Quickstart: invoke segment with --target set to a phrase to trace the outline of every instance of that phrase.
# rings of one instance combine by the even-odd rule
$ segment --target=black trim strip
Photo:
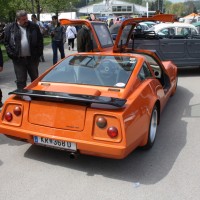
[[[127,100],[125,99],[116,98],[110,97],[101,96],[85,95],[75,94],[71,94],[60,92],[52,92],[48,91],[32,90],[22,89],[18,89],[8,93],[11,94],[15,94],[21,96],[27,96],[31,97],[31,99],[46,100],[60,101],[65,102],[63,101],[71,102],[90,103],[88,104],[95,103],[112,105],[118,107],[123,107]]]

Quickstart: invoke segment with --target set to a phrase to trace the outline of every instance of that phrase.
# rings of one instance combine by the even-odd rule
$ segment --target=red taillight
[[[22,115],[21,114],[21,108],[18,106],[16,106],[13,111],[16,116]]]
[[[11,121],[13,117],[12,114],[13,113],[8,112],[5,114],[5,118],[9,123]]]
[[[106,127],[107,123],[107,120],[103,117],[99,117],[96,121],[96,123],[99,128],[103,128]]]
[[[112,126],[113,127],[109,127],[107,130],[107,134],[112,138],[119,136],[118,135],[118,129],[116,127]]]

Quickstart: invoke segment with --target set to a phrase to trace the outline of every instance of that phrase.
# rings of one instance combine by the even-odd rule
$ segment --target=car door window
[[[105,26],[107,25],[100,24],[102,25],[96,24],[95,23],[94,28],[100,42],[102,47],[104,48],[105,47],[109,47],[113,46],[113,41],[110,35],[110,33],[107,27]]]
[[[142,67],[138,75],[138,78],[141,80],[145,80],[146,78],[153,77],[151,72],[148,67],[146,63],[143,63]]]
[[[165,28],[161,30],[158,32],[158,35],[169,35],[169,29],[167,28]]]
[[[191,31],[191,35],[198,35],[198,32],[194,29],[192,27]]]

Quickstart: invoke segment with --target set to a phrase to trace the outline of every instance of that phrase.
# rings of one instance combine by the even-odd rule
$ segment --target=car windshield
[[[119,41],[118,46],[126,44],[129,37],[130,32],[131,34],[131,29],[134,27],[131,25],[127,25],[123,30]]]
[[[121,88],[125,87],[129,79],[131,74],[134,69],[137,62],[136,58],[128,56],[112,56],[108,55],[104,56],[98,55],[76,55],[74,56],[70,56],[62,61],[55,67],[45,76],[43,77],[42,82],[48,82],[65,83],[80,84],[93,85],[113,87],[121,87]]]

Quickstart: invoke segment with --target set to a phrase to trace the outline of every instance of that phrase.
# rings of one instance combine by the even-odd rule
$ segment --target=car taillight
[[[106,127],[107,123],[107,120],[103,117],[98,117],[96,121],[97,126],[100,128],[102,128]]]
[[[13,119],[12,113],[11,112],[7,112],[5,115],[5,119],[9,122]]]
[[[21,108],[18,106],[16,106],[13,111],[16,116],[22,115],[21,114]]]
[[[112,126],[107,129],[107,134],[112,138],[114,138],[118,136],[118,129],[116,127]]]

